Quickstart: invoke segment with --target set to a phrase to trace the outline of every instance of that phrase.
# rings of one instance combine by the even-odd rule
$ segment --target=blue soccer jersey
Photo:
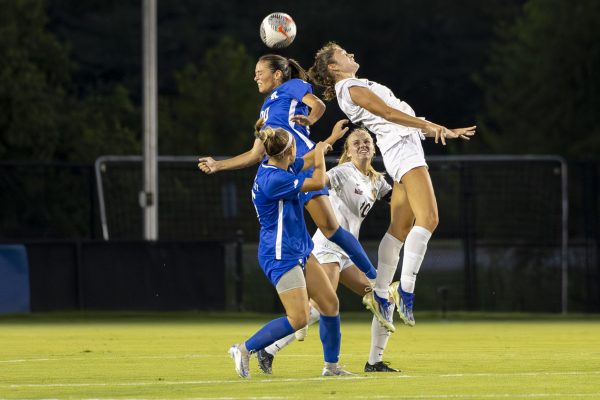
[[[305,179],[304,174],[299,174],[304,164],[303,159],[299,158],[287,171],[268,164],[265,160],[260,166],[256,175],[252,190],[252,197],[261,228],[260,233],[258,253],[260,265],[269,279],[275,285],[283,274],[299,264],[303,265],[304,261],[309,255],[313,247],[313,243],[305,225],[301,189]]]
[[[267,97],[260,111],[260,117],[264,119],[265,125],[274,128],[282,128],[288,131],[294,135],[296,141],[297,151],[297,157],[302,157],[314,147],[314,143],[309,138],[311,128],[300,125],[290,120],[295,115],[309,115],[309,107],[302,102],[302,98],[307,94],[312,92],[312,86],[308,83],[300,79],[290,79],[273,90]]]

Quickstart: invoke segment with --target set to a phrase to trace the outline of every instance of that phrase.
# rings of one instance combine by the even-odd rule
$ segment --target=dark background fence
[[[518,161],[511,163],[430,161],[430,170],[437,194],[441,220],[420,274],[417,290],[420,309],[440,309],[559,312],[561,308],[561,257],[560,174],[553,165]],[[144,276],[144,267],[123,262],[133,250],[125,245],[107,248],[93,243],[103,239],[94,167],[88,164],[0,162],[0,241],[7,242],[35,241],[31,249],[32,297],[42,296],[43,301],[32,301],[35,310],[78,308],[80,300],[74,301],[73,286],[66,287],[84,260],[89,272],[98,267],[104,277],[90,273],[85,283],[86,292],[100,294],[107,284],[116,282],[125,270],[128,277]],[[179,260],[203,272],[195,278],[209,282],[214,269],[223,272],[223,307],[271,312],[278,307],[274,292],[256,265],[256,242],[258,227],[249,192],[254,173],[253,168],[207,176],[198,172],[194,163],[160,164],[160,239],[174,243],[194,241],[220,243],[244,242],[243,248],[227,266],[207,253],[209,247],[198,244],[197,262],[191,264],[186,257]],[[599,205],[600,162],[570,162],[568,172],[569,192],[569,311],[600,312],[600,266]],[[134,164],[112,162],[101,169],[108,227],[112,244],[141,238],[141,210],[136,202],[141,183],[141,171]],[[387,228],[389,216],[387,205],[378,205],[372,210],[361,231],[361,241],[374,261],[379,240]],[[113,303],[84,301],[85,308],[146,307],[123,298]],[[360,301],[342,289],[340,293],[343,309],[360,309]],[[52,264],[44,251],[62,255],[71,261]],[[53,280],[62,281],[49,293],[45,285]],[[184,285],[179,293],[185,299],[193,289]],[[76,254],[82,243],[87,255],[81,260]],[[54,271],[52,265],[62,265],[61,270]],[[244,276],[242,287],[235,279]],[[158,275],[149,273],[155,279],[163,279]],[[105,260],[96,266],[93,260]],[[130,278],[131,285],[141,284]],[[169,308],[157,303],[153,307]]]
[[[185,310],[222,310],[226,306],[225,275],[226,245],[219,242],[157,242],[51,241],[29,241],[25,243],[29,260],[30,304],[33,312],[76,310],[158,310],[162,311]]]

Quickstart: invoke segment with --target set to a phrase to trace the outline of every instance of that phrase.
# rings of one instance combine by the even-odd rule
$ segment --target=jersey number
[[[260,112],[260,118],[262,118],[265,124],[266,124],[269,117],[269,108],[271,107],[267,107],[266,109]]]
[[[360,207],[360,214],[362,218],[365,218],[371,207],[371,204],[366,202],[363,202]]]

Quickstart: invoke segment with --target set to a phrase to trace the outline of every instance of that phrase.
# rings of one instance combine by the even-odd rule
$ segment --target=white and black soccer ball
[[[274,12],[264,18],[260,26],[260,36],[265,45],[271,48],[283,48],[289,46],[295,38],[296,34],[296,25],[292,18],[287,14],[280,12]]]

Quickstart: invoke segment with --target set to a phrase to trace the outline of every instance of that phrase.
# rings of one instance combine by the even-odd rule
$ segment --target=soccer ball
[[[260,36],[265,45],[271,48],[283,48],[289,46],[293,41],[296,35],[296,25],[292,18],[287,14],[279,12],[275,12],[270,14],[264,18],[260,26]]]

